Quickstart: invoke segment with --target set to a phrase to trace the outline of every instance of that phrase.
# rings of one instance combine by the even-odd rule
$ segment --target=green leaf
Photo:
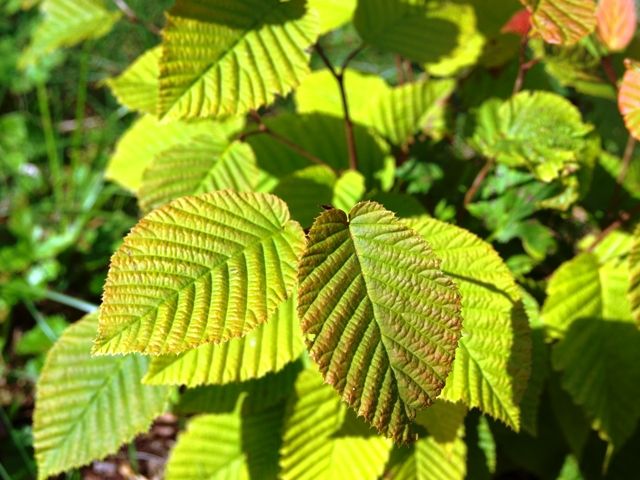
[[[349,169],[338,178],[330,168],[320,165],[315,165],[296,171],[282,178],[277,186],[271,192],[286,202],[287,202],[292,218],[297,221],[305,228],[309,228],[322,210],[322,204],[344,209],[350,209],[361,199],[365,191],[365,181],[363,176],[358,172]]]
[[[348,68],[345,72],[345,90],[348,98],[350,119],[354,122],[364,126],[371,127],[384,138],[397,145],[404,144],[413,133],[421,132],[437,138],[441,137],[446,127],[444,115],[447,100],[455,88],[455,81],[447,79],[416,82],[393,88],[389,86],[378,75],[368,75]],[[311,72],[296,91],[297,108],[299,113],[322,113],[342,118],[344,114],[339,86],[328,69]]]
[[[378,192],[369,199],[381,204],[386,209],[395,212],[397,217],[405,218],[429,216],[425,208],[415,196],[411,195],[392,192]]]
[[[568,100],[554,93],[539,91],[531,92],[523,91],[501,105],[497,112],[497,123],[494,128],[488,130],[484,126],[477,130],[474,140],[485,155],[511,167],[526,166],[540,181],[549,182],[560,177],[568,167],[579,168],[580,164],[586,162],[580,157],[588,146],[586,136],[593,131],[593,126],[583,123],[579,110]]]
[[[146,431],[154,418],[165,411],[169,387],[142,386],[140,382],[147,368],[148,360],[138,355],[94,358],[89,353],[97,328],[98,314],[89,314],[66,330],[48,354],[38,385],[33,431],[39,480],[75,467],[78,467],[116,452],[122,443],[129,441],[138,434]]]
[[[179,384],[191,387],[204,384],[226,384],[232,382],[239,382],[263,376],[270,372],[277,372],[299,357],[304,349],[301,333],[295,308],[295,297],[293,296],[279,306],[268,322],[261,324],[242,338],[234,338],[218,345],[208,344],[176,355],[171,354],[154,357],[144,382],[150,384]]]
[[[317,114],[302,115],[284,114],[272,119],[265,120],[265,124],[272,130],[322,160],[337,172],[349,169],[348,151],[345,133],[344,120],[331,115]],[[262,175],[258,187],[259,191],[271,191],[283,177],[303,168],[314,165],[309,159],[272,138],[268,135],[252,135],[246,139],[255,152]],[[390,154],[390,147],[385,141],[373,135],[364,126],[354,125],[354,133],[356,149],[358,156],[358,171],[365,177],[367,190],[377,188],[389,191],[395,179],[395,160]]]
[[[295,95],[297,112],[301,114],[320,113],[344,118],[344,110],[339,85],[331,72],[325,68],[311,73],[307,75],[296,90]],[[377,96],[390,90],[386,82],[378,75],[368,74],[349,68],[344,71],[344,86],[347,97],[350,117],[353,122],[366,126],[370,125],[369,110],[369,105]]]
[[[273,101],[275,94],[286,95],[308,72],[309,55],[304,49],[315,43],[318,33],[317,12],[307,9],[304,0],[221,0],[214,3],[204,3],[191,0],[179,0],[167,14],[168,22],[163,31],[163,52],[160,64],[159,118],[166,120],[215,115],[239,115]]]
[[[520,288],[520,292],[531,329],[532,344],[531,353],[531,374],[524,393],[520,403],[521,417],[522,428],[535,437],[537,433],[538,414],[540,399],[549,370],[548,363],[549,354],[547,345],[545,341],[544,325],[540,318],[540,309],[538,304],[531,294]]]
[[[640,372],[637,368],[640,363],[640,333],[634,324],[625,319],[618,321],[594,317],[582,317],[573,321],[566,332],[563,340],[554,347],[552,360],[554,368],[563,371],[562,385],[585,410],[593,420],[593,425],[603,438],[607,440],[617,449],[631,436],[640,417],[640,404],[637,400],[640,396]]]
[[[456,47],[444,58],[434,63],[427,63],[424,68],[431,74],[441,76],[453,76],[465,68],[473,66],[478,60],[482,53],[486,38],[477,29],[476,11],[469,3],[435,2],[438,10],[433,12],[432,18],[450,22],[456,26],[458,30]],[[486,13],[483,8],[481,14]]]
[[[409,58],[414,61],[424,63],[436,63],[450,56],[459,45],[459,38],[460,26],[446,18],[441,18],[441,12],[443,5],[439,2],[424,0],[359,0],[354,19],[354,25],[363,40],[380,49],[389,51]]]
[[[153,116],[145,115],[139,119],[120,137],[114,154],[111,158],[107,167],[105,175],[108,180],[114,181],[131,191],[136,192],[140,187],[145,169],[150,165],[156,155],[166,150],[190,143],[194,138],[213,134],[217,138],[226,138],[230,131],[237,127],[237,121],[228,123],[219,123],[209,120],[194,122],[175,122],[168,124],[159,124]]]
[[[321,211],[320,204],[333,205],[333,191],[337,178],[336,174],[328,167],[321,165],[313,165],[284,176],[271,192],[287,203],[292,218],[300,223],[303,228],[309,228]]]
[[[276,373],[270,372],[259,378],[237,383],[230,383],[223,385],[209,385],[186,389],[182,395],[178,404],[175,408],[175,413],[180,414],[209,413],[227,413],[232,412],[241,396],[246,395],[242,408],[245,413],[259,412],[272,407],[278,404],[288,397],[293,390],[295,382],[299,374],[303,369],[302,361],[299,360],[288,364],[281,370]]]
[[[62,47],[70,47],[88,39],[96,39],[106,35],[121,16],[121,12],[106,10],[103,0],[44,0],[40,6],[40,11],[44,16],[42,23],[37,27],[27,48],[22,54],[19,60],[19,67],[24,68],[38,62],[40,58]]]
[[[268,480],[277,478],[278,470],[278,453],[284,410],[283,406],[277,406],[259,413],[243,415],[241,409],[241,400],[233,413],[216,415],[212,414],[194,417],[188,424],[186,432],[179,436],[176,446],[172,451],[167,465],[166,480],[190,480],[196,478],[215,480],[258,478]]]
[[[45,320],[47,332],[39,325],[26,332],[15,346],[14,352],[19,355],[36,355],[44,353],[54,344],[53,339],[60,337],[69,324],[62,315],[54,315],[49,317]]]
[[[331,31],[349,22],[352,18],[356,8],[357,0],[308,0],[307,4],[311,8],[316,10],[319,14],[320,23],[319,30],[319,34],[322,35]]]
[[[283,443],[280,451],[281,479],[286,480],[376,479],[381,475],[391,447],[391,442],[377,435],[365,434],[355,434],[344,428],[348,422],[358,421],[348,416],[346,405],[339,398],[331,387],[323,384],[322,378],[314,368],[301,372],[295,386],[295,395],[289,401],[283,434]]]
[[[406,143],[410,136],[419,131],[430,134],[437,139],[441,138],[446,128],[444,115],[447,98],[454,92],[456,84],[454,80],[447,79],[443,80],[431,80],[423,82],[409,83],[399,87],[386,89],[386,91],[378,95],[377,99],[369,103],[369,123],[379,134],[393,144],[398,145]]]
[[[271,195],[254,193],[238,193],[226,190],[196,197],[181,198],[149,214],[138,223],[112,258],[100,312],[99,334],[92,351],[97,354],[126,353],[136,351],[155,354],[178,352],[208,343],[219,343],[244,335],[272,316],[279,304],[292,295],[296,282],[297,262],[304,246],[304,234],[298,223],[289,220],[288,211],[283,201]]]
[[[159,83],[158,80],[160,72],[158,64],[163,49],[159,46],[148,50],[139,57],[121,74],[114,78],[107,79],[105,83],[111,88],[112,92],[120,104],[125,106],[130,110],[136,110],[153,115],[157,112]]]
[[[566,45],[573,45],[593,31],[596,26],[596,6],[594,0],[524,0],[532,14],[531,23],[546,42],[554,44]]]
[[[386,472],[384,478],[391,478],[399,480],[463,480],[466,475],[466,456],[467,448],[464,440],[465,430],[463,421],[466,413],[466,406],[455,404],[438,400],[433,406],[419,414],[416,421],[427,428],[429,434],[420,437],[416,443],[412,445],[408,451],[393,452],[399,455],[400,459],[394,459],[392,454],[391,468]]]
[[[375,203],[366,202],[355,205],[348,217],[342,210],[332,209],[319,216],[309,233],[309,241],[299,267],[299,293],[298,310],[310,354],[318,364],[326,381],[334,386],[345,401],[383,433],[401,444],[413,440],[409,425],[417,411],[431,405],[440,392],[449,371],[461,330],[460,295],[450,279],[440,272],[438,259],[421,237],[394,218],[393,214]]]
[[[437,256],[442,259],[442,271],[453,279],[462,294],[464,334],[460,340],[452,369],[442,394],[443,399],[455,402],[462,400],[470,407],[477,407],[517,431],[520,425],[518,404],[526,387],[530,371],[530,336],[518,289],[508,268],[491,245],[464,229],[433,219],[409,219],[404,222],[427,239]]]
[[[162,206],[177,198],[228,189],[236,191],[253,191],[257,185],[259,173],[255,156],[250,146],[245,143],[234,141],[230,143],[223,139],[212,136],[194,137],[190,143],[178,145],[158,153],[144,172],[138,195],[141,210],[146,213]]]
[[[564,210],[586,193],[590,185],[593,168],[597,156],[600,150],[600,143],[592,125],[583,123],[580,111],[568,100],[554,93],[539,91],[531,92],[525,91],[519,93],[498,107],[493,99],[485,107],[492,112],[485,112],[479,118],[479,125],[473,137],[473,143],[484,155],[510,167],[526,167],[538,179],[547,183],[558,179],[564,190],[557,196],[539,203],[540,207]]]
[[[631,304],[632,314],[637,324],[640,324],[640,223],[636,228],[633,238],[634,242],[628,258],[630,275],[630,284],[627,295]]]
[[[542,310],[542,319],[547,328],[547,334],[553,338],[562,338],[573,322],[578,319],[589,318],[617,321],[631,318],[630,303],[626,296],[629,284],[629,272],[626,264],[614,261],[602,262],[595,253],[583,253],[573,259],[562,264],[555,272],[548,285],[547,292],[547,297]]]

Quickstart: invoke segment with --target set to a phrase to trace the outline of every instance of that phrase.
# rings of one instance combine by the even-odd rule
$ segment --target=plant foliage
[[[38,475],[41,480],[117,452],[167,410],[184,425],[163,471],[167,479],[317,479],[608,478],[640,468],[636,452],[640,441],[640,153],[640,52],[633,1],[610,0],[178,0],[165,13],[161,31],[122,2],[42,0],[36,25],[16,63],[31,72],[82,41],[83,82],[88,83],[92,43],[107,39],[127,20],[160,35],[125,68],[97,77],[93,88],[107,88],[122,132],[108,158],[82,146],[86,113],[97,109],[94,96],[78,96],[68,155],[56,140],[43,76],[35,75],[51,186],[19,148],[28,121],[0,116],[0,213],[10,207],[12,218],[0,222],[0,237],[11,245],[0,247],[0,314],[22,301],[39,325],[18,343],[18,355],[47,355],[37,386],[33,433]],[[67,270],[105,222],[115,234],[98,254],[106,262],[96,290],[104,283],[99,310],[70,326],[60,316],[39,317],[34,291],[53,301],[61,297],[47,288],[65,263]],[[55,199],[43,228],[26,212],[37,191],[35,181]],[[113,210],[113,218],[91,220],[96,202]],[[69,305],[91,311],[85,303],[62,296]]]

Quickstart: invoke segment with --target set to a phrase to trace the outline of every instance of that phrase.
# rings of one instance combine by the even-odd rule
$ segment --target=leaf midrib
[[[235,39],[233,43],[226,48],[223,54],[219,56],[210,64],[185,87],[182,92],[170,105],[165,107],[165,112],[158,117],[161,121],[168,116],[171,111],[183,98],[187,92],[193,88],[195,84],[199,82],[204,77],[210,73],[212,69],[216,67],[229,56],[235,54],[235,48],[252,32],[258,33],[256,27],[264,23],[264,20],[270,16],[276,9],[281,7],[286,4],[278,2],[273,5],[270,9],[266,11],[264,15],[258,18]],[[220,25],[213,22],[203,22],[215,25]],[[159,85],[162,90],[162,77]],[[176,18],[184,18],[177,15]]]
[[[110,344],[113,339],[140,322],[151,313],[158,310],[162,306],[198,281],[224,264],[238,257],[263,242],[271,239],[285,232],[287,226],[291,221],[289,220],[278,230],[265,237],[263,237],[239,250],[232,255],[225,258],[217,264],[208,268],[203,274],[195,276],[187,283],[154,306],[149,307],[144,313],[137,315],[135,320],[131,321],[115,332],[110,332],[110,337],[97,348],[92,351],[93,354],[100,354],[104,347]],[[138,349],[132,350],[119,350],[114,353],[127,353],[135,351],[145,353],[149,344],[148,342],[143,350]],[[109,297],[105,294],[104,302]],[[180,351],[171,351],[175,353],[180,353]],[[108,354],[108,352],[102,352],[102,354]],[[148,352],[152,354],[157,352]]]

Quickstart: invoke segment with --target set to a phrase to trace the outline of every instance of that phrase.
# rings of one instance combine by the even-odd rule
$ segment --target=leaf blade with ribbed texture
[[[629,281],[629,272],[625,263],[618,264],[614,262],[602,262],[596,253],[588,252],[579,255],[571,260],[564,263],[555,271],[547,287],[547,297],[542,309],[542,320],[546,326],[548,336],[552,338],[562,338],[575,320],[582,318],[600,318],[606,320],[618,320],[630,318],[630,303],[626,297]]]
[[[157,109],[159,84],[158,86],[159,69],[158,64],[161,54],[161,47],[158,46],[148,50],[141,55],[122,73],[116,77],[107,79],[105,83],[109,86],[112,92],[120,104],[125,106],[131,110],[138,110],[148,114],[155,115]]]
[[[618,97],[618,104],[620,112],[623,116],[625,125],[630,134],[636,139],[640,139],[640,63],[629,59],[625,59],[626,70],[619,88]]]
[[[595,29],[596,25],[596,3],[592,0],[524,0],[524,2],[532,12],[531,23],[546,42],[568,46],[576,43]],[[535,9],[531,4],[535,3]]]
[[[179,0],[167,15],[168,22],[163,31],[163,53],[160,64],[159,118],[169,120],[202,116],[238,115],[273,101],[275,94],[286,95],[308,72],[309,54],[304,50],[315,42],[318,32],[317,12],[308,9],[303,0],[284,2],[277,0],[221,0],[208,4],[187,0]]]
[[[519,401],[526,387],[530,369],[530,342],[529,331],[516,284],[509,270],[491,245],[464,229],[433,219],[411,219],[402,221],[423,236],[441,259],[443,272],[453,278],[461,293],[465,335],[460,340],[453,367],[441,398],[454,402],[462,400],[470,407],[477,407],[516,430],[519,428]]]
[[[452,94],[456,84],[454,80],[446,79],[444,80],[431,80],[424,82],[409,83],[386,91],[378,96],[376,100],[369,103],[369,111],[370,125],[382,136],[392,144],[399,145],[406,143],[410,136],[420,131],[427,133],[437,138],[442,136],[445,126],[444,110],[448,97]]]
[[[599,0],[596,11],[598,36],[606,46],[610,52],[614,52],[624,50],[629,44],[633,38],[636,29],[637,19],[634,0]]]
[[[74,467],[78,467],[117,451],[121,444],[146,431],[155,417],[163,413],[167,405],[168,387],[143,386],[140,382],[148,366],[148,359],[137,355],[94,358],[89,353],[97,329],[98,317],[97,313],[88,315],[68,328],[49,352],[37,387],[38,393],[34,415],[34,443],[38,468],[38,478],[43,479]]]
[[[346,420],[347,408],[330,386],[323,384],[321,376],[314,368],[301,373],[296,381],[295,395],[290,398],[283,433],[283,441],[280,453],[281,476],[282,480],[317,480],[350,479],[373,480],[381,476],[391,445],[389,441],[377,435],[338,435]]]
[[[634,241],[628,258],[630,277],[630,283],[627,295],[631,304],[632,315],[638,325],[640,325],[640,223],[634,233]]]
[[[173,122],[169,124],[159,124],[152,115],[145,115],[134,122],[131,126],[120,138],[116,146],[115,152],[110,159],[106,169],[105,178],[114,181],[132,192],[136,192],[140,187],[145,169],[152,163],[154,157],[161,152],[181,145],[190,143],[194,137],[209,135],[225,139],[230,131],[238,127],[238,121],[233,121],[229,123],[220,123],[210,120],[203,120],[196,122]]]
[[[236,141],[230,143],[223,139],[210,136],[194,138],[191,142],[173,147],[163,151],[156,155],[143,174],[142,183],[138,192],[138,197],[141,208],[145,214],[162,206],[177,198],[228,189],[236,191],[253,191],[257,185],[259,173],[253,151],[248,144]]]
[[[413,440],[409,425],[417,411],[431,405],[444,386],[444,380],[449,372],[461,330],[460,295],[450,279],[440,272],[438,259],[420,236],[402,224],[377,203],[363,202],[353,208],[348,217],[342,210],[332,209],[319,216],[310,231],[307,248],[300,262],[298,310],[310,355],[318,364],[327,382],[333,385],[345,401],[387,436],[402,444]]]
[[[460,27],[448,19],[438,19],[438,13],[442,6],[437,2],[430,2],[426,0],[359,0],[354,19],[354,24],[358,32],[365,41],[377,47],[403,56],[417,62],[428,63],[436,63],[451,55],[459,44],[458,38]]]
[[[148,384],[176,384],[194,387],[199,385],[224,384],[239,382],[261,377],[270,372],[277,372],[300,356],[304,348],[302,337],[295,308],[295,295],[281,304],[269,320],[257,327],[242,338],[234,338],[219,345],[209,344],[176,355],[171,354],[154,357],[143,381]]]
[[[438,400],[432,407],[420,413],[416,422],[427,428],[428,434],[420,437],[408,452],[403,450],[393,452],[401,458],[391,462],[393,465],[383,478],[392,478],[396,480],[461,480],[465,478],[466,472],[466,452],[464,419],[467,410],[465,406]]]
[[[121,16],[120,12],[107,10],[103,0],[44,0],[40,6],[40,10],[44,15],[44,20],[35,30],[29,45],[22,54],[19,60],[19,67],[24,68],[31,64],[37,63],[41,57],[61,47],[70,47],[88,39],[96,39],[106,35]]]
[[[177,200],[149,214],[138,223],[112,258],[100,312],[99,334],[92,352],[99,354],[111,354],[137,351],[154,354],[175,353],[207,343],[218,343],[243,335],[268,319],[282,302],[292,295],[296,282],[295,274],[298,258],[304,246],[304,234],[298,223],[290,220],[286,204],[273,195],[226,190]]]
[[[193,417],[189,423],[186,432],[179,436],[175,447],[171,452],[167,465],[166,480],[190,480],[196,478],[204,478],[214,480],[258,478],[268,480],[277,478],[278,468],[278,449],[280,445],[279,433],[282,426],[285,405],[279,405],[261,412],[241,415],[241,400],[233,413],[225,414],[210,414]]]

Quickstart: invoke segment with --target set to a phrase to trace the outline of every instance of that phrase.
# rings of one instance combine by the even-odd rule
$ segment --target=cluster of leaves
[[[140,116],[120,138],[106,168],[106,177],[134,194],[144,215],[113,255],[100,310],[69,327],[48,354],[39,383],[33,431],[40,479],[113,453],[167,409],[191,416],[166,465],[166,478],[363,478],[452,479],[526,471],[540,478],[618,478],[638,469],[640,398],[640,230],[624,231],[640,214],[640,161],[633,149],[640,134],[638,65],[625,57],[639,57],[633,1],[504,0],[178,0],[167,13],[161,41],[107,83],[120,103]],[[45,17],[21,60],[27,64],[50,51],[107,32],[119,16],[98,0],[43,0]],[[363,67],[396,55],[391,78]],[[354,48],[334,47],[356,37]],[[620,87],[616,77],[626,67]]]

